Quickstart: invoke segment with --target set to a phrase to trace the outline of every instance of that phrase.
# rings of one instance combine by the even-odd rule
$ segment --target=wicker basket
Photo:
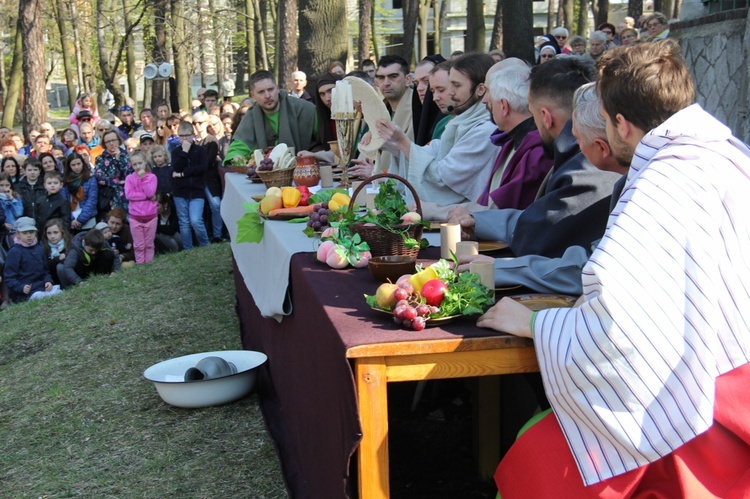
[[[359,223],[350,225],[350,230],[354,233],[359,234],[363,241],[367,242],[373,257],[395,255],[400,255],[416,257],[419,251],[419,245],[413,248],[406,248],[401,233],[406,230],[409,236],[420,244],[424,227],[420,224],[401,225],[391,226],[395,233],[377,226],[369,226]],[[417,194],[412,185],[405,179],[397,175],[388,173],[380,173],[372,176],[361,183],[352,194],[349,209],[353,209],[354,201],[361,190],[374,180],[381,178],[392,178],[401,182],[411,191],[415,201],[417,213],[422,216],[421,204]]]
[[[256,169],[256,172],[267,188],[274,187],[278,187],[291,186],[293,181],[293,176],[295,167],[268,171],[261,171]]]
[[[247,173],[249,166],[248,164],[244,165],[233,165],[233,164],[226,167],[231,171],[236,173],[247,174]]]

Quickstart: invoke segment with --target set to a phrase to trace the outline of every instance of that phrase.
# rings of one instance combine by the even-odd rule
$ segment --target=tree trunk
[[[137,106],[136,84],[135,75],[135,64],[136,62],[134,42],[132,35],[125,38],[126,42],[125,48],[126,69],[128,88],[128,95],[134,102]],[[132,32],[132,28],[129,16],[132,9],[130,0],[122,0],[123,22],[125,32]]]
[[[654,0],[653,3],[653,10],[656,12],[662,12],[663,14],[663,0]]]
[[[680,19],[681,13],[682,0],[674,0],[674,5],[673,14],[670,18],[676,19]]]
[[[498,0],[496,5],[496,9],[493,26],[493,29],[491,37],[489,50],[498,49],[503,49],[502,38],[502,34],[503,4],[502,0]]]
[[[628,4],[627,15],[631,17],[637,21],[643,13],[643,0],[628,0]]]
[[[255,13],[255,19],[259,21],[255,23],[256,33],[258,40],[257,46],[259,49],[261,62],[260,63],[262,69],[268,70],[269,66],[266,45],[266,39],[265,35],[266,31],[266,25],[265,16],[262,15],[259,0],[253,0],[253,4]]]
[[[23,80],[23,48],[21,24],[19,19],[17,23],[16,28],[13,45],[13,56],[7,94],[5,96],[4,108],[2,126],[9,128],[13,128],[15,112],[18,108],[19,100],[21,96],[21,88]]]
[[[589,0],[579,0],[578,24],[577,27],[576,34],[580,36],[586,36],[588,28],[588,8]]]
[[[45,85],[44,45],[41,19],[42,15],[41,0],[19,0],[19,17],[23,43],[23,73],[24,79],[23,128],[24,136],[34,126],[47,121],[48,106]]]
[[[153,23],[154,35],[152,57],[157,66],[168,60],[166,21],[167,11],[169,3],[168,0],[154,0],[153,4],[154,16]],[[168,86],[165,80],[157,79],[159,80],[152,80],[150,84],[152,88],[150,108],[155,110],[159,104],[168,102],[167,90]]]
[[[568,30],[569,34],[573,34],[574,32],[575,17],[574,10],[574,0],[561,0],[562,5],[562,9],[564,13],[564,27]]]
[[[77,77],[79,92],[86,92],[88,91],[84,77],[83,70],[83,66],[81,46],[77,18],[77,11],[75,2],[66,2],[62,4],[69,8],[68,14],[69,13],[71,21],[76,63]]]
[[[183,110],[188,111],[190,108],[190,78],[187,61],[187,50],[185,39],[184,9],[182,0],[171,0],[172,35],[174,56],[174,69],[177,91],[177,100],[179,104],[179,109],[171,111],[176,112]]]
[[[299,0],[299,66],[301,70],[310,75],[317,75],[326,70],[330,60],[345,61],[347,52],[347,33],[346,0]]]
[[[672,0],[662,0],[662,3],[660,12],[661,12],[668,18],[666,19],[671,19],[673,12],[674,8],[674,4]]]
[[[440,54],[442,50],[441,46],[442,42],[441,30],[442,28],[444,16],[444,0],[432,0],[433,12],[434,41],[434,50],[436,54]],[[501,1],[497,2],[501,4]]]
[[[597,0],[597,11],[595,17],[595,21],[597,27],[603,23],[608,22],[609,6],[609,0]]]
[[[278,16],[280,27],[279,37],[277,47],[277,62],[276,66],[279,74],[279,84],[282,88],[286,88],[286,84],[291,82],[291,73],[296,70],[297,66],[298,50],[298,40],[297,25],[298,17],[297,13],[298,9],[298,4],[297,0],[279,0],[279,12]]]
[[[370,55],[371,19],[371,14],[373,10],[372,0],[359,0],[359,5],[358,9],[359,15],[359,36],[357,48],[357,59],[360,63],[364,60],[369,59]]]
[[[465,51],[485,51],[484,3],[482,2],[467,2],[467,30],[465,44]]]
[[[404,36],[401,54],[404,59],[411,65],[414,60],[414,42],[418,17],[419,5],[419,0],[403,0],[402,2],[403,24]]]
[[[548,0],[547,25],[547,33],[551,33],[551,32],[557,25],[556,18],[556,12],[557,8],[555,0]]]
[[[56,0],[52,6],[60,35],[61,45],[61,50],[69,100],[69,108],[72,113],[77,95],[76,95],[72,63],[74,51],[73,47],[70,42],[67,20],[65,15],[66,11],[64,4],[62,0]]]
[[[0,96],[4,97],[7,92],[6,76],[5,63],[5,58],[0,56]],[[4,53],[4,44],[0,40],[0,53]]]
[[[599,11],[598,4],[598,0],[591,0],[590,5],[591,11],[593,16],[594,24],[595,29],[598,25]]]
[[[225,57],[222,32],[220,28],[221,14],[216,12],[215,0],[208,0],[208,8],[210,20],[210,30],[214,51],[216,80],[219,94],[223,97],[224,95],[222,83],[224,75],[226,71],[224,64]]]
[[[420,60],[429,55],[428,48],[428,29],[429,13],[431,1],[429,0],[419,0],[419,50],[418,59]]]
[[[532,4],[526,0],[505,0],[503,8],[503,49],[507,57],[517,57],[530,63],[534,63],[534,45],[528,41],[533,39],[533,21]]]
[[[372,39],[371,40],[373,49],[374,59],[376,61],[380,60],[379,49],[377,42],[376,26],[375,17],[375,9],[373,8],[370,14],[370,22]]]

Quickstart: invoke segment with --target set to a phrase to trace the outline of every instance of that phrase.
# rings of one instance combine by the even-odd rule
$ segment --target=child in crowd
[[[64,170],[65,185],[63,192],[70,205],[71,215],[71,231],[76,232],[92,228],[96,223],[98,188],[96,178],[92,175],[90,167],[86,163],[85,157],[74,152],[66,158]]]
[[[65,228],[62,220],[57,218],[49,220],[45,225],[42,235],[42,240],[47,259],[48,270],[55,284],[60,284],[60,281],[57,270],[57,266],[64,261],[71,248],[72,242],[70,234]]]
[[[15,192],[13,186],[10,175],[4,172],[0,172],[0,210],[4,217],[4,223],[0,225],[0,244],[5,250],[9,250],[12,245],[12,236],[15,232],[14,225],[17,219],[23,216],[23,203],[19,194]]]
[[[119,256],[120,262],[127,265],[120,265],[125,268],[133,266],[135,257],[134,253],[133,240],[129,226],[126,222],[127,213],[121,208],[113,208],[107,215],[105,220],[109,226],[112,236],[108,243],[113,250],[115,255]]]
[[[99,116],[95,99],[89,93],[82,93],[80,97],[76,102],[69,119],[70,123],[77,126],[79,123],[78,116],[83,109],[88,110],[92,116],[92,123],[95,123],[99,121]]]
[[[60,293],[60,286],[54,285],[48,270],[44,250],[38,242],[35,221],[28,217],[20,217],[16,223],[16,230],[15,243],[8,253],[4,269],[4,278],[11,301],[17,302],[47,297]]]
[[[24,164],[24,176],[17,184],[16,190],[21,196],[24,208],[24,216],[33,218],[38,204],[47,196],[47,192],[44,186],[44,182],[40,178],[42,170],[41,162],[35,158],[27,158]]]
[[[174,149],[179,147],[181,144],[178,134],[178,129],[181,119],[178,115],[172,115],[167,118],[168,135],[167,140],[167,149],[171,156]]]
[[[171,252],[178,252],[182,250],[182,239],[179,230],[179,222],[173,204],[172,196],[168,193],[161,192],[157,192],[157,207],[158,219],[155,242],[156,251],[160,254]]]
[[[172,194],[172,176],[173,170],[170,161],[169,154],[164,146],[158,145],[154,145],[149,152],[150,161],[152,168],[152,172],[157,178],[157,191]]]
[[[157,219],[157,205],[156,200],[157,178],[150,170],[146,154],[141,151],[134,151],[130,158],[133,172],[126,177],[125,193],[129,202],[128,207],[129,217],[135,253],[135,260],[137,264],[148,263],[153,260],[154,252],[154,241],[156,233]]]
[[[71,211],[70,204],[66,198],[61,192],[62,188],[62,175],[56,171],[50,171],[45,173],[44,184],[47,194],[44,198],[37,203],[36,207],[35,218],[39,226],[44,226],[46,222],[54,218],[61,218],[67,230],[70,226],[71,218]]]
[[[58,265],[58,272],[62,288],[66,289],[79,283],[91,275],[104,275],[113,273],[120,268],[120,261],[109,246],[105,244],[105,240],[101,231],[95,228],[89,231],[77,234],[73,239],[73,243],[70,252],[62,263]]]
[[[12,183],[15,184],[21,179],[21,170],[20,165],[17,159],[13,156],[4,157],[0,163],[0,171],[8,174],[11,178]]]

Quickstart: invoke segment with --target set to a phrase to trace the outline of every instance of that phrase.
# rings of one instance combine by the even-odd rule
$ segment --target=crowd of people
[[[421,200],[425,219],[460,223],[464,238],[507,241],[513,256],[496,259],[482,255],[462,257],[458,270],[465,271],[473,260],[486,259],[494,262],[496,285],[581,296],[575,307],[533,313],[505,298],[478,320],[478,326],[535,338],[540,369],[537,398],[530,408],[514,407],[514,411],[545,409],[522,434],[498,469],[496,480],[502,497],[586,497],[613,488],[634,494],[676,496],[727,495],[748,486],[746,470],[750,467],[750,424],[737,418],[750,403],[742,387],[750,374],[750,331],[742,313],[750,307],[750,270],[743,255],[750,249],[750,233],[743,215],[747,212],[750,150],[694,102],[693,82],[664,16],[657,12],[638,23],[649,32],[648,42],[628,18],[618,27],[605,23],[586,40],[558,27],[540,43],[536,65],[493,52],[428,56],[411,71],[408,62],[395,54],[364,62],[351,74],[337,61],[311,83],[302,71],[293,73],[288,91],[280,89],[272,72],[260,70],[250,76],[250,100],[236,106],[226,92],[220,106],[218,91],[201,89],[190,113],[172,114],[166,105],[140,111],[137,123],[132,106],[121,106],[118,117],[98,113],[92,97],[83,95],[71,117],[71,126],[58,136],[47,122],[33,129],[26,144],[7,130],[0,140],[3,157],[0,178],[6,295],[15,301],[54,294],[93,273],[108,273],[130,261],[146,264],[157,251],[175,251],[222,240],[220,165],[252,158],[253,150],[285,143],[299,153],[330,161],[337,130],[331,117],[331,90],[343,76],[359,77],[378,90],[390,118],[361,129],[351,173],[365,178],[378,171],[393,171],[409,181]],[[730,455],[733,466],[705,467],[705,458],[725,462]]]
[[[92,274],[108,274],[121,268],[150,262],[156,253],[174,252],[227,240],[220,213],[221,183],[218,169],[231,141],[233,129],[253,103],[247,100],[238,105],[226,93],[232,85],[224,84],[225,101],[219,105],[217,90],[200,89],[190,112],[172,114],[167,104],[158,104],[156,111],[146,108],[140,110],[137,121],[133,107],[128,104],[101,114],[92,95],[81,94],[69,118],[70,126],[58,133],[49,122],[32,127],[25,141],[20,134],[0,128],[0,267],[2,278],[0,285],[3,307],[9,303],[48,296],[73,285]]]

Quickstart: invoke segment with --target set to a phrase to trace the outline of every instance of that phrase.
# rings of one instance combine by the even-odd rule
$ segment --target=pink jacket
[[[73,125],[78,125],[79,123],[77,116],[80,111],[84,109],[81,103],[80,99],[78,99],[75,104],[73,109],[70,115],[69,122]],[[93,117],[92,124],[98,122],[100,118],[97,109],[89,108],[84,108],[92,112]]]
[[[130,216],[142,221],[147,221],[157,216],[157,202],[151,199],[156,194],[157,184],[157,178],[154,174],[149,172],[141,179],[137,173],[132,173],[126,177],[125,184],[125,193],[126,197],[129,202],[128,209]]]

